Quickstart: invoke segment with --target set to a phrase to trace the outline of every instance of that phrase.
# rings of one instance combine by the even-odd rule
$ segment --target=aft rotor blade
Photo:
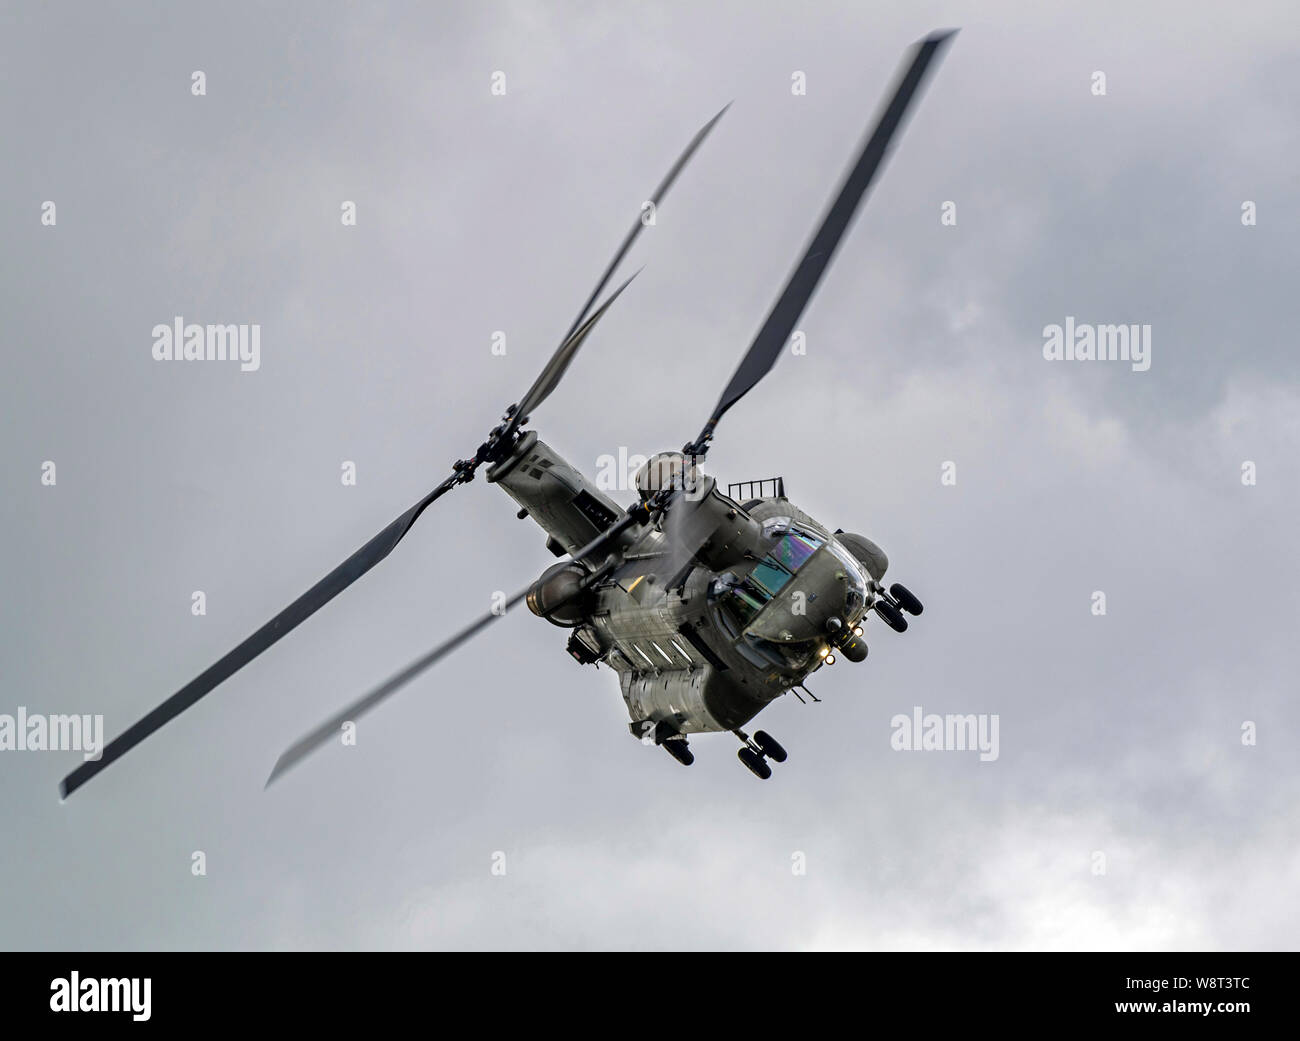
[[[581,324],[645,225],[639,214],[637,219],[625,237],[613,259],[605,270],[596,286],[578,314],[565,337],[566,341]],[[698,131],[648,201],[657,207],[665,197],[677,177],[703,141],[729,108],[729,102]]]
[[[61,796],[65,798],[150,735],[165,725],[287,634],[389,555],[426,508],[458,482],[454,474],[404,513],[303,595],[226,655],[109,743],[98,760],[87,760],[62,780],[60,787]]]
[[[526,420],[531,412],[548,397],[555,388],[580,347],[604,313],[638,274],[638,270],[618,287],[597,311],[569,335],[551,358],[533,385],[521,400],[507,430],[504,442],[509,443],[509,434]]]
[[[753,388],[773,367],[835,253],[853,217],[888,152],[889,146],[904,120],[910,104],[923,82],[930,66],[956,30],[935,32],[918,44],[873,132],[866,140],[801,259],[720,398],[709,421],[692,447],[701,455],[721,416]]]
[[[343,724],[354,721],[393,694],[454,650],[506,614],[525,598],[532,586],[531,584],[508,599],[503,606],[482,616],[428,653],[412,662],[381,685],[336,714],[303,737],[280,756],[266,782],[268,786],[311,753],[338,735]],[[629,513],[613,526],[577,552],[572,559],[579,562],[597,558],[614,546],[623,532],[636,523],[644,523],[649,516]]]
[[[506,428],[502,443],[509,443],[511,436],[520,427],[530,414],[555,388],[590,329],[631,280],[626,280],[589,319],[588,314],[645,225],[639,215],[567,332],[556,351],[533,385],[520,401]],[[699,130],[648,201],[657,208],[682,170],[712,129],[730,106],[727,105]]]

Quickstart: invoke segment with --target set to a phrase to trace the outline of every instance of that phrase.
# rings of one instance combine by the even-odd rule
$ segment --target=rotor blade
[[[461,480],[454,475],[423,499],[291,605],[220,660],[107,745],[100,759],[85,762],[61,781],[60,790],[64,798],[162,726],[189,707],[320,608],[389,554],[425,508]],[[626,280],[588,320],[587,313],[640,232],[643,223],[638,219],[550,361],[521,401],[500,440],[504,444],[532,410],[552,392],[593,326],[632,279]],[[724,108],[697,133],[650,199],[657,206],[683,168],[726,109]]]
[[[730,107],[729,102],[698,131],[648,201],[657,207],[666,195],[679,174],[712,129]],[[621,244],[617,252],[566,334],[566,340],[575,332],[625,256],[645,225],[639,214],[637,219]]]
[[[924,81],[928,68],[956,30],[935,32],[919,43],[876,127],[863,146],[805,252],[717,403],[713,414],[692,447],[702,450],[722,415],[760,381],[771,370],[820,281],[854,215],[889,150],[890,143],[903,122],[910,103]]]
[[[698,523],[692,523],[692,508],[696,504],[679,490],[665,502],[659,524],[662,535],[659,552],[650,556],[639,556],[628,559],[615,570],[614,578],[628,591],[646,581],[659,590],[659,595],[662,599],[674,585],[673,581],[691,562],[711,533],[711,525],[702,529]]]
[[[501,443],[507,444],[532,411],[554,390],[587,334],[601,315],[626,287],[630,278],[619,287],[594,315],[588,318],[588,313],[646,224],[638,217],[547,365],[521,400],[506,426]],[[648,201],[657,207],[689,160],[730,105],[728,104],[699,130]]]
[[[482,616],[431,651],[411,663],[378,687],[327,720],[304,736],[280,756],[266,782],[268,786],[311,753],[335,737],[345,722],[351,722],[370,710],[492,623],[507,613],[527,596],[532,587],[532,583],[506,601],[503,607]],[[614,545],[621,534],[634,524],[643,521],[639,515],[628,513],[618,522],[576,553],[572,559],[579,562],[599,556],[605,549]]]
[[[615,570],[614,578],[628,591],[646,581],[658,591],[658,599],[663,599],[684,580],[696,562],[696,554],[713,534],[716,518],[697,510],[701,497],[687,495],[685,489],[678,489],[663,504],[659,527],[663,537],[660,551],[654,555],[630,557]]]
[[[454,474],[404,513],[303,595],[226,655],[105,746],[99,759],[85,761],[62,780],[60,787],[61,797],[65,798],[109,765],[192,705],[296,627],[371,569],[389,554],[427,507],[457,483]]]
[[[264,787],[269,785],[312,752],[338,734],[345,723],[354,721],[469,639],[510,610],[526,597],[532,584],[508,599],[501,610],[487,613],[430,652],[410,664],[374,690],[323,723],[298,741],[279,757]]]
[[[504,437],[504,443],[509,443],[509,434],[526,420],[531,412],[548,397],[558,384],[564,373],[584,341],[604,313],[638,274],[638,270],[618,287],[597,311],[564,340],[519,404]]]

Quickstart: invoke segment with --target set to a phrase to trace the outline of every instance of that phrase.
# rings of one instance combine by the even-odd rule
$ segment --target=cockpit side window
[[[753,568],[749,577],[755,583],[772,595],[777,594],[791,578],[792,574],[769,559],[762,561]]]
[[[711,598],[720,604],[736,628],[741,629],[748,625],[761,609],[784,588],[798,570],[823,543],[814,536],[786,527],[767,527],[766,533],[775,540],[769,553],[743,579],[729,572],[719,576],[711,590]]]

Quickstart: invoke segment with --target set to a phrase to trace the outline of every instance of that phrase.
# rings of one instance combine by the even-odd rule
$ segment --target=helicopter
[[[578,663],[610,667],[618,676],[633,736],[662,747],[682,765],[692,765],[691,735],[728,731],[740,739],[739,760],[756,776],[766,780],[788,752],[766,732],[741,729],[778,697],[804,689],[807,676],[835,662],[837,655],[858,663],[868,656],[862,628],[869,611],[899,633],[924,610],[918,598],[901,584],[882,585],[889,558],[866,536],[829,529],[788,500],[783,477],[722,487],[700,469],[721,418],[771,371],[829,265],[924,81],[957,30],[934,31],[912,47],[883,111],[861,146],[812,238],[700,432],[679,451],[652,455],[635,476],[638,500],[624,509],[528,428],[532,414],[555,390],[583,343],[635,274],[594,307],[646,222],[638,218],[540,375],[469,458],[457,460],[442,482],[269,622],[68,774],[59,786],[65,798],[261,654],[387,557],[426,510],[446,493],[473,480],[480,468],[519,505],[518,518],[531,518],[547,533],[546,547],[560,559],[531,583],[302,737],[279,757],[266,783],[270,783],[523,601],[532,613],[570,632],[566,650]],[[726,111],[725,107],[696,134],[648,201],[657,207],[697,149]]]

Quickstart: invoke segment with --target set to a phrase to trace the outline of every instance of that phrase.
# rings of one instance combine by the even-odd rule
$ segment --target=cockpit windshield
[[[771,554],[782,566],[792,573],[798,570],[816,550],[822,545],[821,541],[806,533],[790,531],[781,536],[779,541]]]
[[[822,541],[813,535],[787,526],[788,522],[776,525],[769,521],[764,527],[765,533],[773,540],[768,553],[745,577],[739,577],[730,571],[722,574],[714,581],[709,597],[723,609],[723,616],[736,631],[733,635],[738,635],[768,602],[779,593],[799,569],[822,545]]]

